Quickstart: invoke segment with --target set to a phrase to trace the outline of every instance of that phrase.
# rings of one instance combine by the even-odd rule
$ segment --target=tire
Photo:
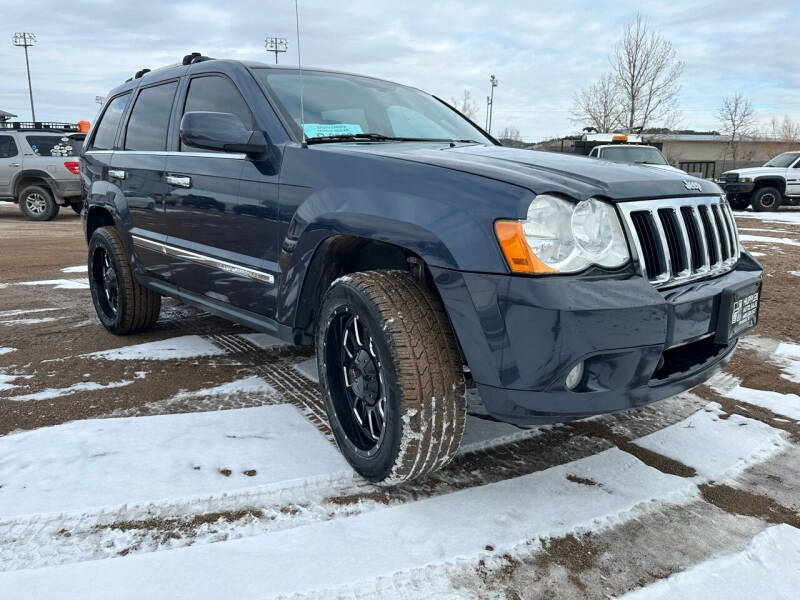
[[[59,206],[55,201],[49,189],[40,185],[29,185],[22,189],[18,197],[19,206],[21,211],[29,220],[36,221],[47,221],[51,220],[57,216],[59,211]]]
[[[402,271],[369,271],[342,277],[334,281],[325,295],[317,324],[316,343],[320,385],[331,427],[341,452],[355,470],[369,481],[393,484],[418,478],[441,468],[453,458],[461,442],[466,418],[465,386],[463,368],[454,334],[441,302],[421,283],[409,273]]]
[[[758,212],[777,211],[780,206],[782,199],[782,194],[775,187],[763,187],[756,190],[753,194],[751,200],[751,204],[754,210]]]
[[[750,199],[746,197],[745,198],[732,196],[728,196],[728,202],[732,209],[740,211],[745,210],[750,204]]]
[[[107,330],[118,335],[127,335],[147,330],[155,324],[160,313],[161,301],[160,295],[142,286],[134,279],[123,245],[115,228],[108,226],[99,228],[93,232],[89,243],[88,260],[88,271],[92,298],[98,317]]]
[[[70,203],[70,206],[75,213],[79,215],[81,214],[83,207],[83,201],[79,202]]]

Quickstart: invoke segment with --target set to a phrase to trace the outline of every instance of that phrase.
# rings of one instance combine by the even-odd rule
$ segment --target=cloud
[[[389,3],[359,0],[336,2],[300,0],[302,57],[305,65],[358,72],[410,84],[447,99],[468,89],[481,107],[477,120],[482,123],[490,73],[498,78],[493,119],[496,131],[509,124],[519,127],[524,139],[537,139],[576,131],[568,116],[573,94],[608,69],[608,58],[623,24],[635,14],[637,3],[553,2],[545,5],[522,0],[499,2],[435,2],[416,0]],[[98,106],[93,101],[144,67],[152,68],[178,62],[183,55],[194,50],[213,56],[272,62],[262,46],[266,35],[289,38],[289,51],[280,57],[281,64],[298,61],[292,0],[212,2],[202,0],[162,2],[148,0],[126,3],[100,0],[63,3],[30,0],[4,6],[0,45],[0,109],[30,118],[22,50],[10,44],[14,31],[34,31],[39,41],[30,53],[34,95],[39,119],[73,121],[93,117]],[[700,129],[718,128],[714,114],[722,96],[739,90],[752,97],[760,121],[788,113],[800,120],[800,70],[787,25],[800,20],[800,10],[791,3],[774,2],[753,12],[751,3],[733,0],[702,6],[687,0],[648,6],[643,15],[671,41],[686,64],[681,93],[682,126]]]

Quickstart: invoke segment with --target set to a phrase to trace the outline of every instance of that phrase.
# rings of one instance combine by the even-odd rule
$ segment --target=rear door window
[[[222,112],[231,113],[239,117],[246,128],[253,130],[253,117],[250,110],[233,82],[226,77],[215,75],[197,77],[191,80],[184,107],[184,113],[197,111],[208,112]],[[180,148],[185,151],[209,151],[186,145],[182,143]]]
[[[66,136],[51,135],[47,136],[41,135],[27,135],[26,140],[34,154],[44,157],[78,156],[81,145],[79,141],[73,140]]]
[[[90,150],[112,150],[113,146],[120,121],[125,110],[130,97],[130,93],[126,93],[113,99],[108,105],[96,128]]]
[[[0,135],[0,158],[9,158],[17,156],[18,152],[16,144],[12,136],[6,135]]]
[[[177,81],[167,83],[142,89],[135,102],[128,122],[123,149],[127,150],[150,151],[165,151],[166,145],[168,124],[177,85]]]

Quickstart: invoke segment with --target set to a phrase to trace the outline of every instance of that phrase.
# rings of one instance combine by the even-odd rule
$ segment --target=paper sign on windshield
[[[303,127],[306,138],[310,138],[334,136],[350,135],[363,133],[362,127],[358,124],[344,123],[305,123]]]

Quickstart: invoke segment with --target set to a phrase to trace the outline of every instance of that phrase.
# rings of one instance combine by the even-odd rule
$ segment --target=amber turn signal
[[[531,250],[525,238],[522,223],[518,221],[496,221],[494,225],[495,233],[508,265],[512,272],[523,273],[553,273],[558,272],[542,262]]]

